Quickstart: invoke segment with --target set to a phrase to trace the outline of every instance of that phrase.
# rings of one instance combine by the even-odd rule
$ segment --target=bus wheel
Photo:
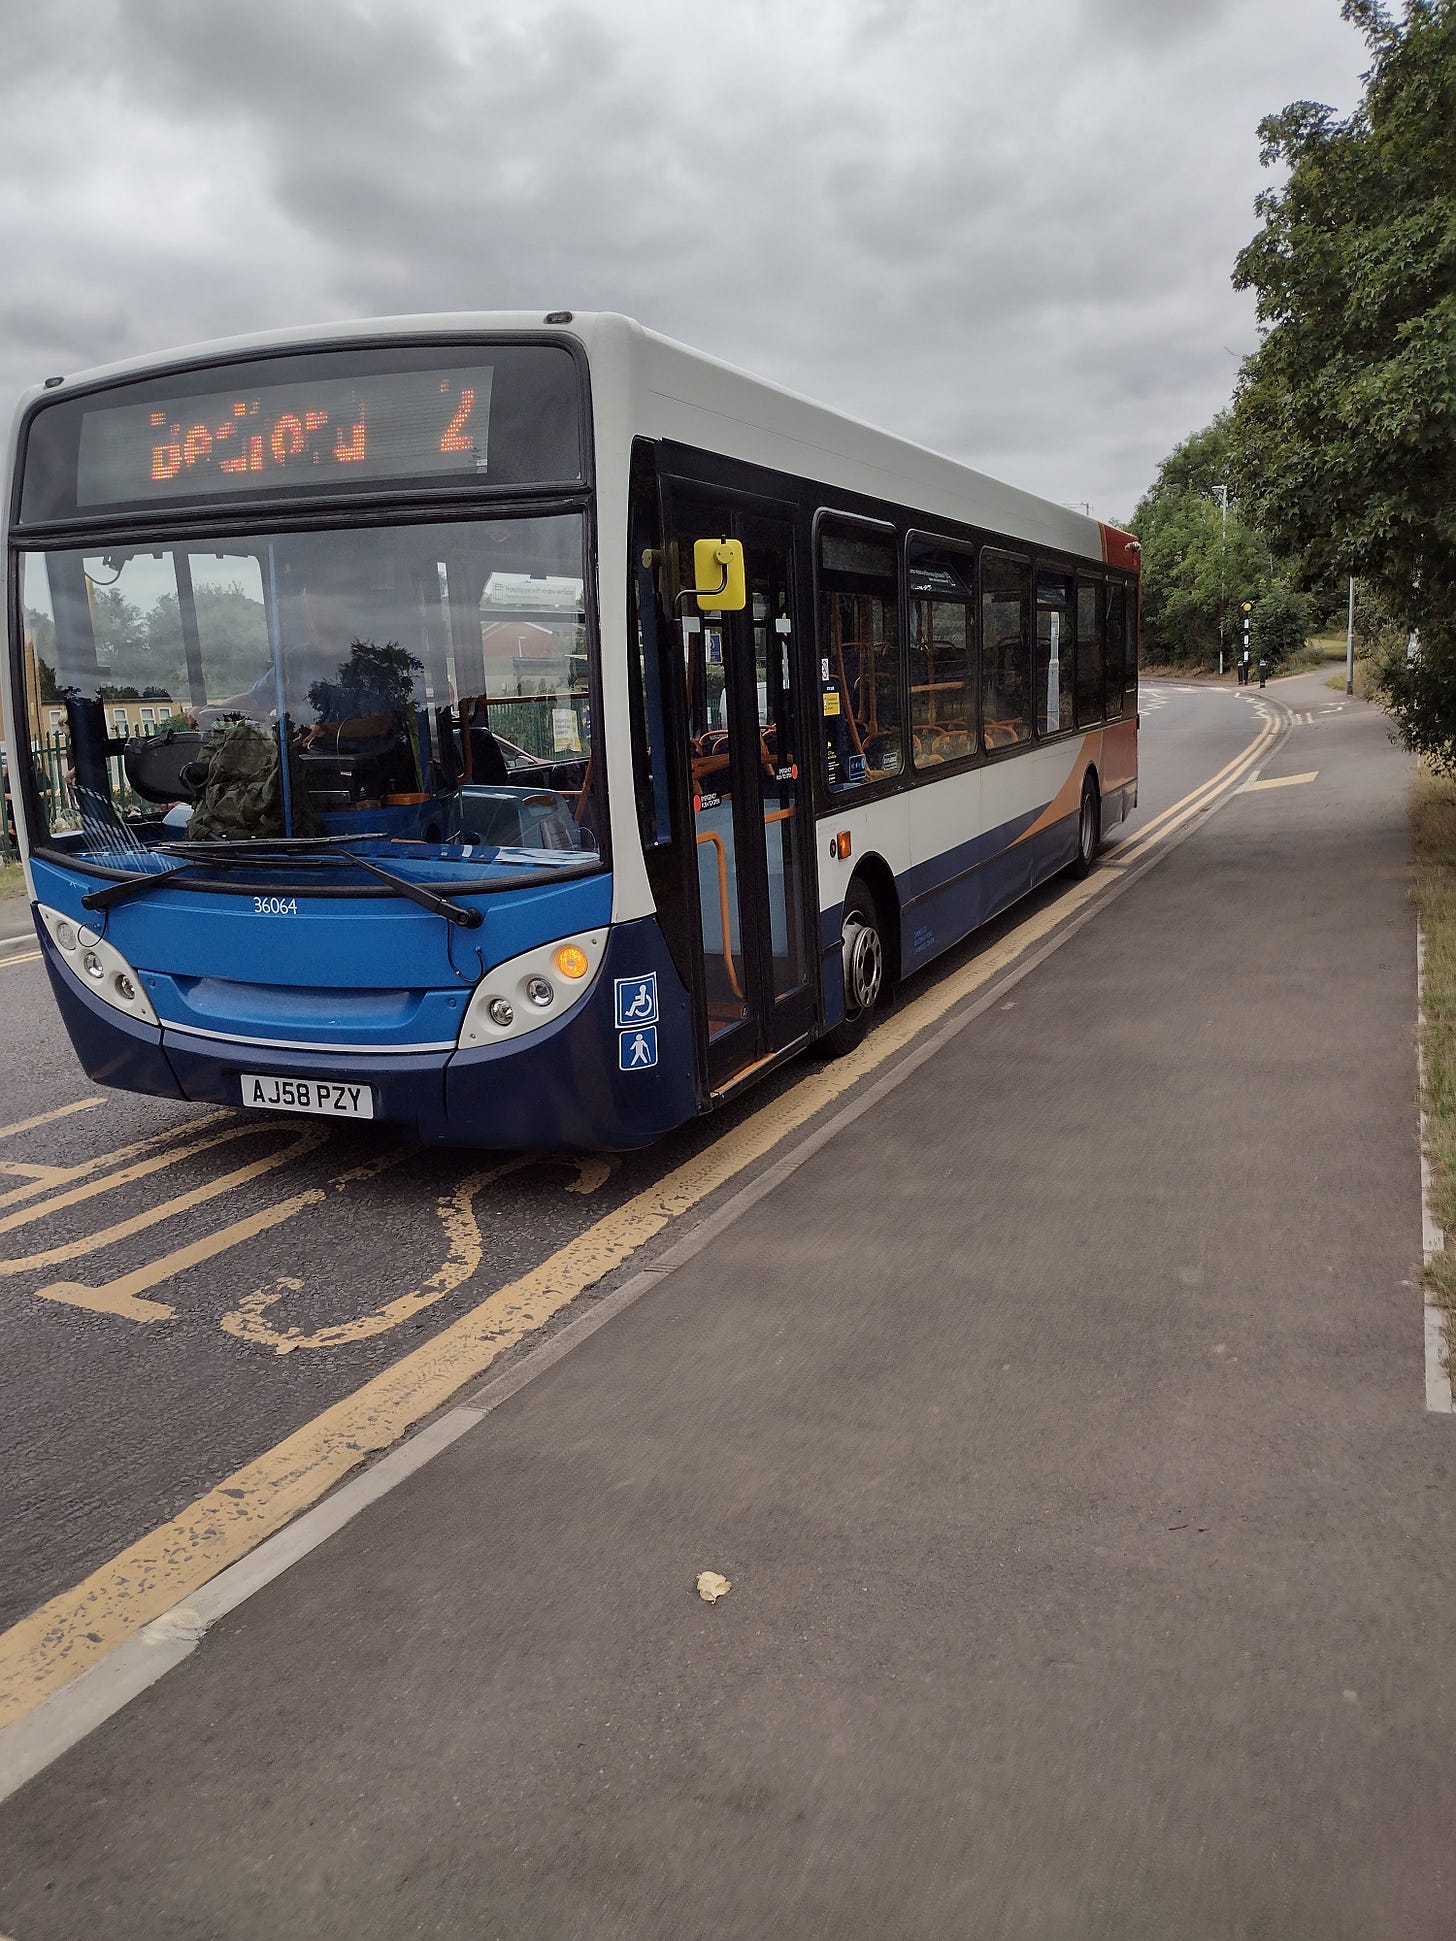
[[[1091,871],[1100,842],[1100,801],[1096,782],[1090,772],[1084,782],[1079,813],[1077,854],[1070,872],[1077,878],[1086,878]]]
[[[843,910],[841,942],[845,1009],[843,1019],[825,1035],[822,1044],[829,1056],[839,1056],[855,1048],[865,1036],[884,991],[885,957],[881,919],[873,896],[863,881],[855,880],[850,886]]]

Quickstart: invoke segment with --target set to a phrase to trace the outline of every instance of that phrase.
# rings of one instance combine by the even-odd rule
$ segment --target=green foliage
[[[1263,161],[1288,167],[1288,180],[1255,204],[1263,226],[1236,261],[1235,285],[1255,290],[1263,336],[1240,376],[1232,423],[1234,475],[1252,515],[1309,586],[1353,571],[1369,582],[1397,637],[1419,630],[1423,651],[1413,662],[1391,640],[1375,673],[1406,743],[1456,767],[1456,376],[1456,0],[1411,0],[1397,19],[1375,0],[1345,0],[1343,15],[1363,32],[1373,57],[1361,103],[1344,122],[1318,103],[1296,102],[1260,125]]]
[[[413,712],[414,675],[422,671],[422,662],[395,642],[379,643],[354,639],[347,659],[339,665],[336,682],[317,681],[309,687],[308,699],[321,721],[336,722],[383,713],[403,720]]]
[[[1308,631],[1307,609],[1304,599],[1281,581],[1273,581],[1257,603],[1251,617],[1251,642],[1255,657],[1268,667],[1276,665],[1298,653],[1304,646]]]
[[[1217,666],[1221,640],[1230,663],[1242,640],[1242,602],[1266,600],[1274,586],[1274,571],[1266,541],[1243,519],[1238,503],[1230,496],[1226,517],[1216,489],[1228,480],[1229,432],[1227,413],[1183,442],[1165,459],[1151,488],[1137,507],[1130,523],[1142,546],[1142,632],[1144,657],[1152,664]]]
[[[193,590],[200,648],[207,689],[211,696],[230,696],[249,686],[271,661],[266,612],[260,600],[248,594],[240,580],[223,585],[200,583]],[[147,616],[147,631],[155,657],[177,670],[172,694],[186,694],[185,654],[177,594],[168,592],[158,599]]]

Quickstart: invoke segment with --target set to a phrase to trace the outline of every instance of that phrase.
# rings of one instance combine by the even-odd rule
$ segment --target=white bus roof
[[[422,339],[498,332],[570,335],[582,342],[592,368],[597,435],[666,439],[1084,557],[1103,557],[1111,529],[1082,514],[995,479],[648,330],[633,320],[610,312],[571,312],[570,322],[548,324],[542,311],[444,313],[364,319],[275,330],[184,346],[72,374],[25,393],[19,411],[41,398],[57,400],[72,389],[140,377],[161,366],[394,336]]]

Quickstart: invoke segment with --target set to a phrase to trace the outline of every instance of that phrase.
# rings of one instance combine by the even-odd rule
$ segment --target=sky
[[[608,309],[1059,502],[1124,519],[1170,449],[1228,402],[1240,359],[1257,340],[1252,297],[1231,290],[1232,259],[1256,228],[1259,118],[1299,98],[1353,107],[1367,50],[1329,0],[691,0],[49,0],[7,8],[0,80],[0,415],[23,387],[48,375],[248,330],[385,314],[474,309]]]

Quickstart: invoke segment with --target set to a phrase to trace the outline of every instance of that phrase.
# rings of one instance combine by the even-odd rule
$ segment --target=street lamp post
[[[1224,652],[1226,617],[1226,532],[1229,488],[1226,482],[1213,485],[1213,491],[1219,498],[1221,510],[1220,586],[1219,629],[1219,676],[1224,672]]]
[[[1349,594],[1348,598],[1346,690],[1347,696],[1353,696],[1354,634],[1355,600],[1355,581],[1353,575],[1349,578]]]

